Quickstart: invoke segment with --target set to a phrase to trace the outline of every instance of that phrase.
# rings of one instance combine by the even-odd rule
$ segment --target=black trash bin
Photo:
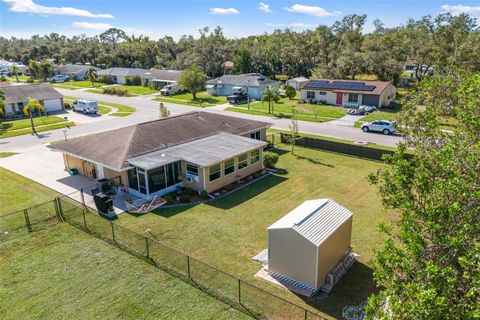
[[[113,198],[107,195],[102,192],[101,192],[94,195],[94,201],[96,206],[98,210],[99,211],[103,213],[108,213],[109,211],[113,211]]]

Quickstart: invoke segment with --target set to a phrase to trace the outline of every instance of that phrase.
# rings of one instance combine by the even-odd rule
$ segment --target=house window
[[[359,98],[358,94],[349,94],[348,97],[348,102],[351,103],[358,103],[358,98]]]
[[[238,158],[238,168],[239,170],[244,168],[248,166],[248,153],[241,155]]]
[[[257,132],[253,132],[250,134],[250,138],[258,140],[261,140],[261,135],[260,131],[255,131]]]
[[[226,176],[235,172],[235,160],[234,158],[232,159],[226,160],[225,163],[224,175]]]
[[[129,188],[139,191],[138,180],[136,167],[132,169],[128,170],[127,174],[128,176],[128,184]]]
[[[257,163],[260,159],[260,150],[258,149],[253,151],[252,151],[250,155],[251,155],[250,159],[250,163],[252,164]]]
[[[148,175],[149,189],[150,193],[153,193],[161,190],[165,188],[166,187],[165,174],[165,168],[166,167],[162,166],[161,167],[153,169],[148,171]]]
[[[186,168],[186,170],[187,174],[197,176],[198,178],[198,166],[191,164],[187,163]]]
[[[210,182],[217,180],[221,177],[221,165],[219,164],[218,164],[211,166],[209,169],[210,174],[209,177]]]
[[[320,95],[326,95],[328,94],[324,91],[320,91],[319,94]]]
[[[307,99],[310,100],[314,100],[315,98],[315,92],[313,91],[307,91]]]
[[[181,170],[179,162],[175,162],[169,164],[165,166],[166,170],[166,174],[165,172],[167,182],[167,186],[169,187],[178,183],[181,181]]]

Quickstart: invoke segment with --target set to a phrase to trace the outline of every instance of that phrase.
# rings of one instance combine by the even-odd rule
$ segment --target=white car
[[[85,114],[89,113],[94,114],[98,112],[98,105],[96,101],[81,99],[74,101],[72,105],[72,111],[75,111],[82,112]]]
[[[67,82],[69,81],[69,77],[64,75],[56,75],[52,77],[47,80],[53,83],[63,82]]]
[[[387,135],[391,134],[395,132],[395,130],[393,122],[385,120],[377,120],[372,122],[366,123],[361,126],[361,129],[365,132],[373,131],[376,132],[381,132],[386,135]]]
[[[179,94],[183,92],[184,90],[185,89],[181,86],[177,84],[170,84],[172,85],[167,85],[163,87],[160,91],[161,95],[166,96],[174,95],[175,94]]]

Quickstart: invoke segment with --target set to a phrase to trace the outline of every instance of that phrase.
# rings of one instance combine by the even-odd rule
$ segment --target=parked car
[[[174,95],[175,94],[179,94],[185,91],[185,89],[181,86],[177,84],[170,84],[172,85],[167,85],[163,87],[160,91],[161,95],[166,96]]]
[[[81,99],[74,101],[72,105],[72,111],[75,111],[82,112],[85,114],[89,113],[94,114],[98,112],[98,105],[96,101]]]
[[[372,122],[366,123],[361,126],[361,129],[365,132],[373,131],[376,132],[381,132],[386,135],[387,135],[391,134],[395,132],[395,130],[393,122],[385,120],[378,120]]]
[[[53,83],[64,82],[68,82],[70,80],[68,76],[62,75],[56,75],[47,79],[48,81]]]
[[[232,104],[240,104],[247,103],[248,101],[248,96],[247,94],[242,92],[237,92],[239,93],[236,93],[227,97],[228,102]]]

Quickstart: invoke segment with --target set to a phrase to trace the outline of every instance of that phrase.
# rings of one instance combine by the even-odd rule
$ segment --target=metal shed
[[[333,285],[353,262],[349,257],[353,214],[347,209],[330,199],[307,200],[270,226],[268,230],[268,272],[292,281],[295,285],[304,287],[311,292],[317,291],[326,283]],[[342,266],[342,272],[338,271],[338,266]],[[346,259],[349,263],[344,263]]]

